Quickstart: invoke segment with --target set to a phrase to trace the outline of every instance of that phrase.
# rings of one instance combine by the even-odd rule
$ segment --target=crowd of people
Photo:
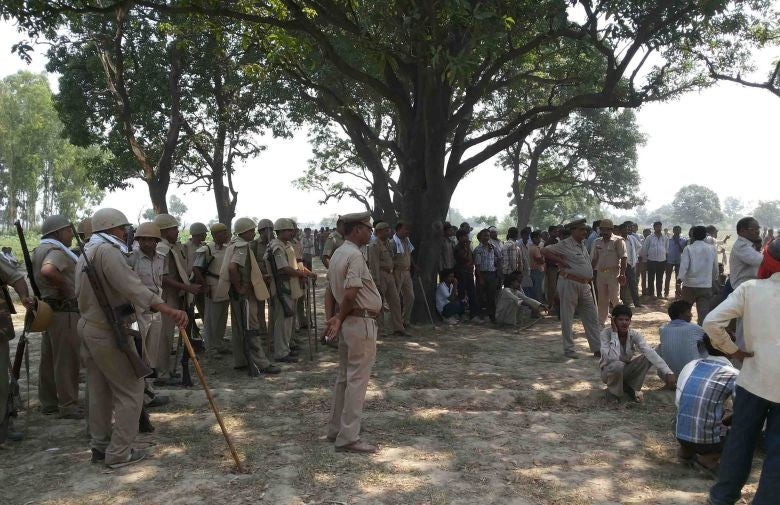
[[[312,324],[314,287],[313,258],[319,256],[327,269],[324,338],[338,347],[340,363],[328,436],[338,451],[370,453],[377,449],[360,439],[361,412],[380,333],[408,338],[414,299],[415,250],[405,223],[371,222],[368,213],[341,215],[334,230],[299,228],[293,219],[236,219],[231,230],[221,223],[190,225],[188,242],[179,243],[179,222],[165,213],[133,230],[124,214],[114,209],[102,209],[79,225],[78,233],[85,246],[73,249],[74,227],[60,215],[46,218],[30,266],[38,300],[32,299],[23,275],[5,250],[0,263],[0,282],[14,287],[27,309],[40,312],[43,303],[53,312],[42,340],[38,392],[42,413],[73,419],[84,418],[86,406],[93,460],[116,468],[142,460],[143,454],[132,448],[137,432],[154,430],[144,410],[168,403],[154,388],[177,385],[175,328],[201,333],[201,345],[216,359],[230,354],[234,368],[254,376],[281,373],[280,364],[296,364],[305,343],[302,332]],[[509,228],[503,241],[494,226],[475,232],[469,224],[440,226],[439,282],[433,308],[447,324],[474,323],[516,328],[547,313],[560,319],[564,357],[581,358],[574,343],[573,321],[580,318],[591,354],[597,359],[607,402],[642,401],[642,386],[652,366],[669,389],[676,389],[679,409],[676,430],[682,459],[711,472],[718,466],[721,451],[728,464],[711,493],[712,504],[731,503],[746,480],[755,441],[762,435],[768,450],[758,496],[770,496],[778,481],[778,389],[776,321],[780,310],[780,243],[752,217],[739,220],[729,260],[730,276],[725,275],[727,236],[720,240],[715,226],[693,226],[684,238],[678,225],[669,233],[659,221],[639,234],[637,225],[629,221],[616,226],[607,218],[588,225],[584,219],[542,230]],[[675,300],[668,305],[669,322],[660,329],[660,345],[653,349],[631,325],[633,312],[649,300],[669,298],[672,285]],[[114,317],[124,328],[134,320],[139,336],[134,349],[153,373],[140,375],[115,340]],[[13,329],[8,306],[0,307],[4,349],[0,349],[0,364],[7,368]],[[0,441],[19,439],[4,411]],[[88,401],[79,403],[79,370],[86,368]],[[191,323],[197,311],[203,329]],[[225,340],[229,313],[232,336]],[[694,305],[698,324],[692,323]]]

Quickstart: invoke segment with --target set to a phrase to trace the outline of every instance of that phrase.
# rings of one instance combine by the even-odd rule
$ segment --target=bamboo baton
[[[208,400],[217,420],[235,463],[237,471],[241,473],[247,473],[242,466],[239,457],[230,437],[218,408],[208,387],[197,357],[191,344],[186,329],[180,327],[179,330],[187,352],[194,366],[197,375],[200,381]]]

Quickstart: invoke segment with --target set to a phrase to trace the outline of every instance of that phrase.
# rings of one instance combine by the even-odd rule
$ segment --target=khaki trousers
[[[171,351],[173,348],[176,326],[175,321],[167,316],[163,315],[162,318],[160,336],[156,350],[151,352],[155,355],[155,366],[152,367],[156,369],[158,378],[169,378],[171,371],[172,363],[175,358],[171,358]],[[176,309],[184,310],[181,306],[181,299],[177,296],[165,297],[165,303]]]
[[[274,359],[279,359],[289,355],[294,331],[294,324],[295,316],[286,317],[283,306],[278,297],[272,297],[273,340]],[[295,310],[295,301],[286,297],[286,302],[291,309]]]
[[[212,349],[223,349],[225,346],[224,340],[230,303],[228,300],[217,302],[208,297],[205,299],[204,316],[204,328],[203,337],[207,346]]]
[[[119,349],[111,330],[100,328],[80,319],[78,326],[78,331],[83,343],[81,353],[86,367],[89,396],[89,425],[92,448],[105,452],[105,464],[112,464],[125,461],[129,456],[133,442],[138,432],[138,424],[143,402],[144,380],[136,378],[128,359]]]
[[[697,319],[698,324],[701,325],[706,316],[712,308],[713,302],[713,288],[699,288],[683,286],[681,290],[681,296],[684,301],[696,305]]]
[[[597,289],[598,321],[603,328],[607,320],[609,313],[609,307],[611,303],[614,306],[620,304],[619,295],[620,297],[620,286],[618,280],[619,270],[614,269],[607,271],[597,271]]]
[[[328,436],[336,438],[335,446],[344,446],[359,440],[362,414],[370,373],[375,361],[376,351],[377,323],[372,319],[350,316],[342,324],[339,342],[339,369],[334,388],[334,395]]]
[[[80,343],[77,327],[79,316],[78,312],[53,312],[50,327],[42,334],[41,345],[41,359],[39,369],[39,376],[38,395],[42,407],[58,407],[61,415],[69,414],[78,409],[80,355],[79,357]]]
[[[560,303],[560,318],[564,352],[574,352],[575,348],[573,339],[572,328],[575,310],[578,312],[583,324],[590,351],[594,353],[600,350],[600,328],[598,323],[596,310],[590,285],[559,277],[557,284]]]
[[[384,301],[386,301],[390,309],[390,314],[392,322],[392,331],[404,331],[404,317],[402,311],[398,288],[396,285],[395,277],[391,272],[380,271],[380,275],[383,286],[381,294]],[[384,318],[383,313],[379,318]]]
[[[399,270],[394,272],[395,283],[401,301],[403,322],[405,325],[409,325],[415,298],[410,270]]]
[[[271,364],[262,347],[262,343],[259,334],[257,319],[257,301],[252,293],[244,299],[230,301],[232,340],[232,346],[235,368],[242,368],[249,365],[246,355],[245,344],[246,338],[250,360],[261,370],[266,368]],[[244,328],[248,329],[248,334],[244,333]],[[243,314],[244,320],[240,319]]]
[[[153,357],[156,361],[156,358],[153,354],[158,348],[162,323],[161,314],[158,312],[146,312],[137,316],[139,332],[142,334],[142,350],[143,358],[149,365],[153,367]],[[148,377],[145,381],[145,390],[155,393],[156,391],[153,384],[155,379]],[[144,406],[152,400],[146,393],[143,398]]]
[[[267,305],[265,301],[258,301],[258,327],[260,332],[264,334],[269,334],[269,329],[272,325],[272,323],[266,321],[266,305]],[[270,305],[268,313],[270,318]]]
[[[618,397],[622,396],[624,384],[630,387],[636,392],[640,391],[644,382],[647,373],[651,366],[649,360],[643,355],[636,356],[628,363],[621,361],[613,361],[606,365],[601,371],[601,376],[602,380],[607,386],[609,392]]]

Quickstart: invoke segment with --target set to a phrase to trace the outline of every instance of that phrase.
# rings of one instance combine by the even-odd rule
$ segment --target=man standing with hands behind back
[[[365,396],[376,353],[377,323],[376,319],[382,307],[381,297],[360,249],[368,243],[371,237],[370,212],[342,215],[346,240],[342,246],[335,251],[328,267],[328,282],[330,287],[325,302],[326,313],[333,313],[335,303],[339,304],[339,312],[328,320],[325,329],[325,338],[330,341],[339,338],[339,368],[334,390],[333,404],[327,439],[335,444],[337,452],[374,453],[378,448],[360,439],[361,419]]]

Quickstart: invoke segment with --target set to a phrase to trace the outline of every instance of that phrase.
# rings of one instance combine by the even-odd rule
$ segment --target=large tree
[[[81,212],[100,199],[102,195],[91,178],[91,170],[98,170],[110,163],[110,156],[96,148],[77,148],[62,138],[63,125],[59,120],[54,106],[52,93],[45,75],[23,71],[6,77],[0,83],[0,201],[3,206],[3,227],[9,227],[17,218],[28,226],[35,226],[45,217],[56,212],[73,219]]]
[[[777,230],[780,225],[780,201],[776,200],[774,201],[760,201],[753,211],[753,215],[759,222],[761,226]]]
[[[692,184],[683,187],[677,191],[672,202],[673,216],[679,224],[694,225],[708,225],[722,222],[723,216],[718,195],[711,189],[700,185]]]
[[[644,203],[644,198],[638,191],[640,179],[636,166],[637,156],[637,146],[645,141],[638,129],[633,111],[628,109],[618,111],[602,110],[583,110],[540,130],[523,142],[511,147],[500,156],[501,165],[512,172],[512,199],[515,207],[518,227],[526,227],[538,201],[563,198],[575,192],[590,195],[592,200],[619,208],[628,209]]]
[[[387,173],[380,153],[389,148],[398,167],[397,190],[399,216],[410,223],[425,281],[432,287],[439,256],[439,241],[430,233],[434,222],[444,219],[456,186],[466,174],[535,131],[556,123],[580,108],[635,107],[647,101],[666,99],[710,82],[707,71],[694,65],[691,48],[728,43],[741,46],[731,35],[769,7],[769,0],[732,1],[630,0],[579,1],[549,0],[519,0],[492,2],[449,0],[443,2],[396,0],[292,0],[236,2],[141,0],[133,2],[168,14],[199,13],[209,18],[241,20],[248,40],[258,41],[280,79],[297,92],[297,99],[342,128],[379,189]],[[37,8],[102,13],[114,11],[117,4],[64,0],[53,5],[36,3]],[[47,13],[25,11],[23,0],[7,1],[3,11],[22,16],[25,27],[35,32]],[[743,63],[738,56],[731,64],[736,68]]]

